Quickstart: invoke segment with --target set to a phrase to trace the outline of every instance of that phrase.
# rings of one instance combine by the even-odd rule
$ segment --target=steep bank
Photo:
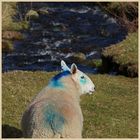
[[[102,66],[101,70],[104,74],[105,71],[106,73],[111,72],[116,72],[118,74],[122,74],[131,77],[137,77],[138,75],[138,33],[136,32],[128,35],[126,39],[119,43],[114,45],[112,45],[104,49],[102,53]]]

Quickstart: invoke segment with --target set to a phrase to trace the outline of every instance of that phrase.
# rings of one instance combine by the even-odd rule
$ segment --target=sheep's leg
[[[61,135],[57,133],[57,134],[54,135],[54,138],[61,138]]]

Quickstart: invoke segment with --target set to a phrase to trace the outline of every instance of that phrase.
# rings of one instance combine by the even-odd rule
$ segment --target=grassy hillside
[[[133,64],[137,64],[138,66],[138,33],[132,33],[128,35],[126,39],[119,43],[114,45],[112,45],[106,49],[104,50],[103,54],[106,56],[111,56],[113,57],[113,61],[119,64],[124,65],[129,63]]]
[[[127,74],[128,72],[128,76],[138,75],[138,33],[136,32],[134,33],[128,34],[127,38],[121,42],[119,43],[106,48],[102,53],[104,59],[107,59],[107,58],[111,59],[112,63],[119,65],[118,68],[119,66],[119,71],[123,71],[124,68],[124,72],[125,70]],[[105,60],[107,61],[109,60]]]
[[[20,40],[24,38],[24,37],[20,32],[20,30],[28,29],[29,27],[29,22],[28,22],[23,19],[22,20],[18,18],[17,18],[19,14],[19,12],[17,6],[17,2],[2,2],[2,51],[5,52],[10,52],[14,50],[13,41],[16,40]]]
[[[95,94],[91,95],[83,95],[81,98],[81,105],[84,117],[84,122],[83,137],[86,138],[138,138],[138,78],[128,78],[121,76],[116,76],[102,75],[98,75],[89,75],[94,82],[96,86],[96,90]],[[17,72],[2,73],[2,115],[3,133],[2,133],[4,137],[21,137],[20,124],[21,117],[26,107],[33,97],[36,94],[47,84],[49,79],[57,73],[55,72],[26,72],[21,71]]]

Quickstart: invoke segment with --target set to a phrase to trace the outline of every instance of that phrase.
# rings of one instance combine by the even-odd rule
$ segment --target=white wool
[[[65,70],[71,71],[71,74],[61,77],[58,82],[55,86],[51,84],[51,86],[49,85],[42,90],[36,97],[34,97],[30,104],[27,108],[23,115],[21,123],[22,128],[24,137],[31,138],[81,138],[82,136],[83,121],[83,117],[82,112],[80,106],[80,95],[85,93],[89,93],[94,90],[95,86],[94,85],[88,76],[78,70],[75,64],[72,65],[71,69],[68,68],[68,67],[63,60],[61,63],[62,68],[65,72]],[[55,82],[57,81],[52,81]]]

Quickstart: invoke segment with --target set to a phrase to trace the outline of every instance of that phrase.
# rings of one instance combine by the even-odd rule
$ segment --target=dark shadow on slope
[[[2,125],[2,138],[21,138],[22,136],[22,131],[19,129],[12,126],[10,126],[6,124]]]

